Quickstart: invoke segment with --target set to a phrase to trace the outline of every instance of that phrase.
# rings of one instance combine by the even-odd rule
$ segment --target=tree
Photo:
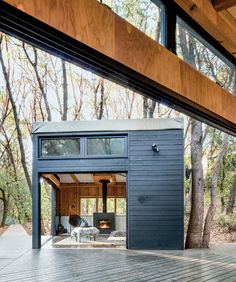
[[[5,189],[1,188],[0,189],[1,194],[0,199],[3,203],[3,212],[2,219],[0,225],[0,227],[4,227],[5,225],[6,220],[7,216],[9,203],[10,197],[4,190]]]
[[[33,52],[33,59],[31,59],[30,55],[25,44],[26,43],[22,43],[22,46],[25,53],[26,57],[33,68],[39,88],[41,92],[42,96],[44,100],[46,110],[47,114],[47,120],[51,122],[52,118],[50,106],[48,101],[47,92],[46,92],[43,84],[42,79],[39,72],[38,59],[38,52],[36,48],[35,47],[31,47],[31,48]]]
[[[204,229],[203,233],[202,246],[204,248],[209,248],[210,240],[211,229],[216,209],[217,205],[217,188],[218,182],[220,175],[220,169],[222,165],[224,157],[226,153],[226,148],[227,150],[229,135],[225,134],[217,157],[213,167],[211,185],[211,203],[208,209],[207,216],[206,214]]]
[[[229,194],[228,202],[226,212],[226,214],[232,214],[233,212],[235,202],[236,194],[236,171],[235,171],[233,183]]]
[[[186,248],[200,248],[202,244],[202,233],[204,213],[204,180],[202,162],[202,137],[203,139],[202,123],[196,120],[191,119],[191,154],[192,176],[192,196],[190,218],[187,232],[186,241]]]
[[[62,64],[63,80],[63,111],[61,119],[65,121],[66,119],[67,121],[68,105],[68,89],[67,76],[66,65],[65,60],[62,59]]]
[[[25,152],[24,148],[23,141],[22,131],[20,126],[20,122],[17,109],[12,90],[10,81],[9,72],[9,68],[7,71],[3,57],[2,45],[3,43],[3,35],[1,35],[0,40],[0,63],[1,65],[7,91],[11,105],[15,122],[18,140],[21,156],[21,161],[22,165],[25,175],[30,193],[31,193],[31,185],[32,187],[29,171],[27,167]],[[5,44],[7,45],[7,40],[5,40]]]

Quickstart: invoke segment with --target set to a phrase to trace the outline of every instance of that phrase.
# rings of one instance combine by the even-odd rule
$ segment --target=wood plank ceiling
[[[97,184],[101,183],[99,181],[103,179],[109,180],[112,184],[119,183],[125,183],[126,181],[126,174],[124,173],[115,173],[117,174],[111,173],[80,173],[70,174],[63,173],[59,174],[43,174],[42,177],[47,181],[50,183],[53,183],[56,187],[60,189],[63,184],[73,184],[77,185],[90,184]]]
[[[236,0],[175,0],[176,3],[196,21],[227,50],[236,58],[236,17],[235,13],[236,9]]]
[[[218,11],[224,10],[234,6],[236,5],[236,0],[212,0],[212,4],[213,4],[215,10]]]

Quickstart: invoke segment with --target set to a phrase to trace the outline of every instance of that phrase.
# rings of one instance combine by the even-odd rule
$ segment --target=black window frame
[[[88,158],[123,158],[128,156],[128,147],[127,136],[123,135],[106,135],[102,136],[102,135],[97,136],[93,135],[95,136],[89,136],[85,137],[84,149],[85,157]],[[121,154],[112,154],[96,155],[92,155],[88,154],[88,150],[87,141],[89,139],[103,139],[105,138],[123,138],[124,140],[124,154],[120,155]]]
[[[45,160],[56,159],[58,160],[63,159],[77,159],[81,157],[82,156],[83,146],[82,137],[80,136],[46,136],[44,137],[40,137],[38,140],[38,159],[47,159]],[[45,140],[63,140],[65,139],[79,139],[80,141],[80,153],[79,155],[75,155],[59,156],[46,156],[42,155],[42,141]]]
[[[211,43],[210,43],[195,30],[184,20],[179,16],[177,16],[176,21],[176,30],[177,28],[177,24],[183,28],[185,29],[202,44],[211,52],[217,57],[224,63],[229,67],[233,69],[234,75],[234,79],[233,92],[230,92],[226,89],[224,89],[234,96],[236,96],[236,65],[235,65],[221,53],[220,53],[218,49],[211,45]],[[201,75],[202,74],[210,79],[215,82],[215,81],[210,78],[203,73],[201,71]],[[184,61],[187,63],[189,62]],[[222,86],[221,86],[222,88],[224,87]],[[177,48],[177,43],[176,46]]]
[[[105,134],[97,135],[93,134],[89,135],[79,135],[69,134],[67,135],[55,135],[39,136],[38,139],[38,160],[58,160],[83,159],[98,159],[105,158],[103,159],[116,158],[128,158],[128,135],[126,134]],[[73,139],[76,138],[80,139],[80,155],[57,156],[43,156],[42,153],[42,141],[44,140],[67,139]],[[87,152],[87,139],[89,138],[120,138],[124,138],[124,150],[125,148],[124,154],[120,155],[121,154],[100,155],[88,155]]]

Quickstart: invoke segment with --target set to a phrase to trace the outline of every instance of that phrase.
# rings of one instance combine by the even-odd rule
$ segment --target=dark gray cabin
[[[143,119],[141,120],[109,120],[95,121],[49,122],[35,123],[33,129],[33,248],[41,248],[41,232],[40,219],[41,215],[40,200],[40,176],[47,174],[55,175],[69,173],[112,173],[127,173],[126,188],[126,245],[127,249],[156,249],[165,250],[184,249],[184,164],[183,119]],[[60,140],[66,140],[68,148],[61,154],[56,152],[53,146],[57,146]],[[103,140],[109,148],[109,153],[98,148]],[[56,212],[52,208],[52,217],[56,217]],[[71,147],[76,141],[78,146],[74,149]],[[55,235],[55,229],[51,233]],[[53,154],[47,153],[52,150]]]

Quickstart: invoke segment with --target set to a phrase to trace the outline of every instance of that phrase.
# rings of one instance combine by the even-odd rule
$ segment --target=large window
[[[54,156],[62,157],[79,156],[80,154],[80,138],[65,138],[61,139],[57,138],[51,139],[41,139],[41,156],[44,157],[56,157]]]
[[[97,0],[110,7],[112,10],[114,12],[131,24],[158,42],[163,44],[164,21],[163,19],[164,11],[164,7],[161,0],[155,0],[155,4],[150,0],[125,0],[127,1],[121,0]]]
[[[103,199],[101,198],[80,198],[80,215],[83,216],[91,216],[96,212],[103,212]],[[108,197],[107,200],[107,212],[115,213],[117,215],[126,215],[126,198],[120,198]]]
[[[125,136],[120,137],[116,136],[114,137],[83,137],[45,138],[41,138],[40,141],[39,152],[40,150],[40,157],[59,158],[74,158],[78,157],[81,158],[85,158],[88,156],[92,156],[101,157],[106,156],[119,157],[123,157],[127,155],[127,142]],[[81,146],[86,149],[81,149]]]
[[[114,213],[115,211],[115,198],[107,198],[107,212],[111,212]],[[98,212],[102,212],[103,210],[103,202],[102,198],[99,198],[98,201]]]
[[[125,215],[126,213],[126,198],[116,198],[116,215]]]
[[[80,201],[80,214],[85,216],[92,215],[96,212],[96,198],[81,198]]]
[[[212,46],[207,42],[198,34],[193,30],[182,20],[178,17],[177,26],[177,35],[176,39],[177,45],[177,55],[185,61],[192,65],[192,66],[228,91],[234,94],[235,90],[235,66],[229,61],[225,58]],[[207,95],[207,93],[204,94]]]
[[[125,143],[126,140],[125,137],[106,137],[102,138],[88,138],[87,141],[87,154],[90,156],[96,156],[111,155],[124,156],[126,152]]]
[[[116,198],[112,197],[114,198],[107,198],[107,212],[112,212],[116,214],[117,215],[126,215],[126,198]],[[98,212],[102,212],[103,211],[102,206],[103,208],[103,203],[102,198],[98,198]]]

